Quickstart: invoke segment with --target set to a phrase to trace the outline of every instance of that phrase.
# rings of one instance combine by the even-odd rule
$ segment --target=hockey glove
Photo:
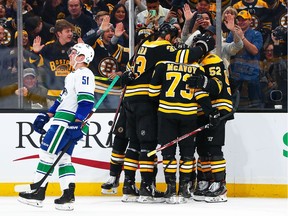
[[[198,88],[203,89],[205,90],[208,84],[208,79],[205,75],[201,75],[197,76],[195,75],[193,75],[187,79],[186,82],[190,88]]]
[[[218,109],[215,108],[209,115],[209,121],[210,127],[217,127],[220,123],[220,114],[218,110]]]
[[[82,127],[82,122],[72,122],[68,124],[68,133],[70,137],[71,140],[78,141],[83,138]]]
[[[45,124],[49,122],[50,118],[48,114],[46,113],[40,113],[36,118],[33,124],[33,127],[35,131],[41,134],[45,134],[47,132],[42,128],[46,125]]]
[[[210,51],[214,49],[215,45],[215,41],[213,37],[211,35],[207,34],[203,34],[201,35],[197,35],[195,39],[195,46],[199,46],[201,47],[203,51],[203,55],[205,55]]]
[[[133,72],[129,70],[128,70],[124,72],[121,77],[121,84],[123,88],[126,84],[127,85],[131,84],[131,83],[134,79],[135,81],[135,76]]]

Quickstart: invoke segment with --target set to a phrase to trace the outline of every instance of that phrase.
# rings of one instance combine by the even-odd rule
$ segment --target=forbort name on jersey
[[[167,64],[167,71],[179,71],[189,73],[195,73],[195,72],[197,69],[197,67],[190,65],[192,66],[187,65],[177,64],[170,63],[172,64]]]

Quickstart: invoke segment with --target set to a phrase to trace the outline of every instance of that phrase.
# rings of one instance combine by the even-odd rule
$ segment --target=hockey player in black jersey
[[[149,89],[149,95],[157,104],[159,101],[158,112],[158,140],[159,144],[164,145],[174,139],[197,129],[197,111],[198,103],[203,107],[207,116],[214,112],[209,96],[198,97],[198,102],[194,95],[195,90],[188,87],[186,80],[191,76],[205,74],[204,70],[198,63],[188,64],[184,64],[180,62],[164,61],[160,61],[156,65]],[[163,164],[165,179],[167,185],[167,189],[164,195],[165,201],[170,204],[181,203],[185,203],[191,196],[189,188],[189,183],[192,172],[195,172],[196,166],[196,161],[194,156],[195,148],[195,136],[191,136],[178,142],[178,144],[180,155],[179,166],[176,159],[176,153],[177,145],[174,145],[169,148],[162,150]],[[178,167],[179,169],[179,186],[178,193],[176,193],[176,175]]]
[[[225,130],[226,120],[222,120],[218,125],[202,131],[197,134],[196,140],[197,152],[199,156],[197,163],[197,186],[193,194],[193,199],[197,201],[216,202],[223,202],[227,201],[226,176],[226,162],[223,154],[222,147],[225,143]],[[199,117],[198,122],[199,126],[209,123],[209,119],[213,118],[217,119],[221,116],[226,115],[231,112],[233,108],[231,91],[228,77],[228,73],[221,58],[217,55],[208,53],[200,62],[205,71],[205,75],[193,76],[187,79],[187,83],[190,87],[199,89],[195,94],[196,99],[209,95],[213,108],[218,108],[208,117],[205,116],[202,109],[199,109]],[[197,35],[194,42],[198,40]],[[233,116],[228,120],[233,119]]]
[[[138,161],[133,160],[140,153],[139,159],[141,178],[139,197],[137,201],[142,203],[153,202],[164,202],[163,193],[158,192],[155,187],[154,180],[154,170],[155,156],[151,157],[147,157],[147,153],[155,149],[157,145],[157,110],[158,104],[150,101],[149,96],[149,85],[156,63],[163,60],[171,61],[175,61],[182,58],[184,63],[193,62],[197,60],[214,48],[215,41],[211,36],[203,35],[194,48],[178,50],[172,45],[178,34],[178,30],[173,25],[167,24],[163,24],[159,30],[159,37],[154,41],[145,41],[137,51],[134,63],[130,66],[132,72],[122,76],[127,76],[126,83],[127,87],[124,97],[124,105],[127,117],[127,134],[130,142],[126,154],[125,160],[138,165]],[[125,170],[125,176],[124,185],[128,184],[132,185],[136,183],[129,179],[129,174]]]

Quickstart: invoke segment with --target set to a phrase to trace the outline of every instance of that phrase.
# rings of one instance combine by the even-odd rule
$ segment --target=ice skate
[[[205,194],[208,190],[209,186],[209,182],[207,181],[201,181],[197,182],[197,185],[192,198],[196,201],[204,201],[205,199]]]
[[[177,204],[177,199],[178,201],[176,194],[176,182],[174,183],[168,183],[167,185],[167,189],[165,193],[164,194],[165,202],[169,204]]]
[[[40,187],[38,190],[30,192],[23,192],[19,193],[18,201],[25,204],[37,207],[43,207],[42,201],[45,199],[45,194],[47,186],[47,183],[45,187]]]
[[[107,181],[107,182],[102,184],[101,187],[102,188],[101,191],[102,194],[107,194],[105,195],[113,194],[117,194],[118,189],[119,185],[119,177],[114,176],[110,176],[110,177]]]
[[[139,196],[139,191],[136,186],[134,181],[125,179],[124,181],[123,190],[123,195],[121,201],[124,202],[137,202],[137,200]]]
[[[140,195],[137,201],[137,202],[144,203],[160,203],[165,202],[164,193],[164,192],[157,191],[155,186],[153,183],[150,185],[146,184],[145,182],[141,182],[141,184],[139,194]]]
[[[188,200],[191,196],[191,194],[189,188],[190,187],[189,183],[183,182],[181,182],[179,186],[178,197],[178,203],[180,204],[185,203],[187,202],[187,198]]]
[[[69,188],[64,190],[63,193],[63,195],[59,198],[54,200],[55,206],[56,209],[59,210],[70,211],[74,210],[74,206],[75,198],[74,194],[75,190],[75,183],[70,183],[69,186]]]
[[[205,195],[205,202],[211,203],[226,202],[227,200],[227,190],[226,186],[224,182],[213,182],[210,186],[208,190]]]

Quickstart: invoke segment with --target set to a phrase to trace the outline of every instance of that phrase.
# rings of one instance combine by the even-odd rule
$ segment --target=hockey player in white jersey
[[[78,43],[72,47],[68,54],[70,63],[74,70],[65,78],[65,85],[63,90],[59,97],[47,113],[40,113],[36,118],[33,124],[34,130],[41,134],[46,134],[40,145],[39,160],[34,179],[34,182],[37,182],[43,178],[59,154],[68,143],[73,142],[73,143],[61,158],[58,164],[58,175],[61,189],[63,193],[62,196],[54,201],[56,209],[61,210],[74,210],[73,204],[75,200],[74,194],[75,188],[75,169],[71,161],[71,156],[75,145],[88,131],[89,123],[83,124],[89,114],[92,110],[94,105],[94,92],[95,86],[94,75],[90,69],[88,69],[88,65],[92,60],[94,56],[94,51],[91,46],[83,43]],[[35,206],[42,207],[42,202],[45,198],[45,194],[48,183],[48,177],[37,191],[23,192],[19,193],[19,201],[26,204]],[[47,134],[43,126],[50,121],[50,117],[52,122]]]

